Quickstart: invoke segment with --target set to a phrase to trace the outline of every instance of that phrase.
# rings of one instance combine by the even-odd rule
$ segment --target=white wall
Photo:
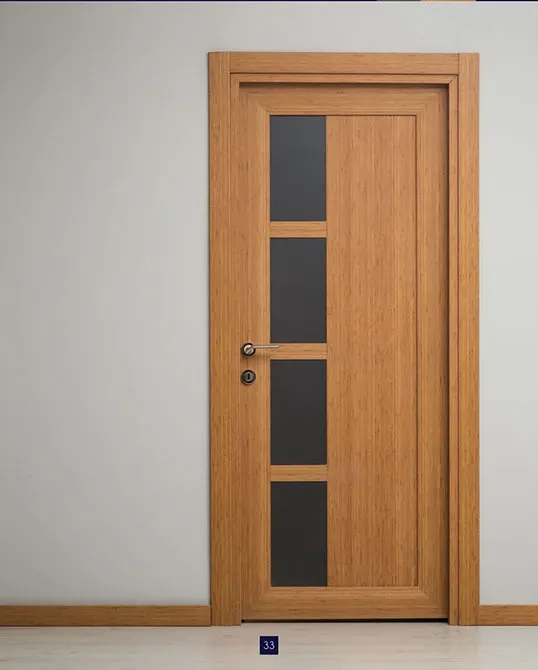
[[[207,133],[206,52],[212,50],[468,51],[481,52],[481,566],[482,602],[538,603],[538,349],[538,214],[536,157],[538,153],[538,6],[534,3],[328,3],[305,4],[0,4],[0,365],[0,603],[203,603],[208,601]]]

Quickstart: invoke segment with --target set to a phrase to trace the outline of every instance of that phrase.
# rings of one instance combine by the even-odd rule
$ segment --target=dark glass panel
[[[305,465],[326,463],[326,435],[327,431],[326,408],[326,360],[273,360],[271,364],[271,464],[276,465]]]
[[[327,586],[327,482],[271,482],[271,586]]]
[[[271,342],[301,343],[316,342],[321,343],[326,341],[326,240],[322,238],[273,238],[270,243],[271,253],[270,286],[271,294]]]
[[[270,215],[272,221],[325,221],[326,213],[326,124],[325,117],[315,116],[271,116],[270,123]]]

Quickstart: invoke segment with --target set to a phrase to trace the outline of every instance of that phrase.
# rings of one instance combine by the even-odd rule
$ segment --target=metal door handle
[[[255,344],[248,342],[241,346],[241,350],[243,355],[249,357],[255,354],[257,349],[275,349],[280,346],[277,344]]]

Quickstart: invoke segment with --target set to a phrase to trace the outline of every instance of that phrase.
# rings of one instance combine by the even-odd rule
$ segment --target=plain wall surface
[[[538,410],[538,251],[536,160],[538,153],[538,6],[534,3],[328,3],[306,4],[2,3],[0,9],[0,603],[80,603],[207,603],[209,598],[208,451],[208,259],[207,52],[213,50],[480,52],[481,327],[481,602],[538,603]]]

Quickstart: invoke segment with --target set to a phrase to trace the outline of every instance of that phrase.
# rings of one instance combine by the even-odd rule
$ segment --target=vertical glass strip
[[[326,449],[327,433],[327,381],[326,360],[272,360],[271,365],[271,465],[311,465],[327,463]]]
[[[270,241],[271,259],[270,265],[271,317],[271,338],[272,342],[293,343],[326,343],[326,240],[322,238],[275,238]]]
[[[270,116],[270,215],[272,221],[325,221],[326,215],[326,119],[322,116]]]
[[[271,482],[271,586],[327,586],[327,482]]]

